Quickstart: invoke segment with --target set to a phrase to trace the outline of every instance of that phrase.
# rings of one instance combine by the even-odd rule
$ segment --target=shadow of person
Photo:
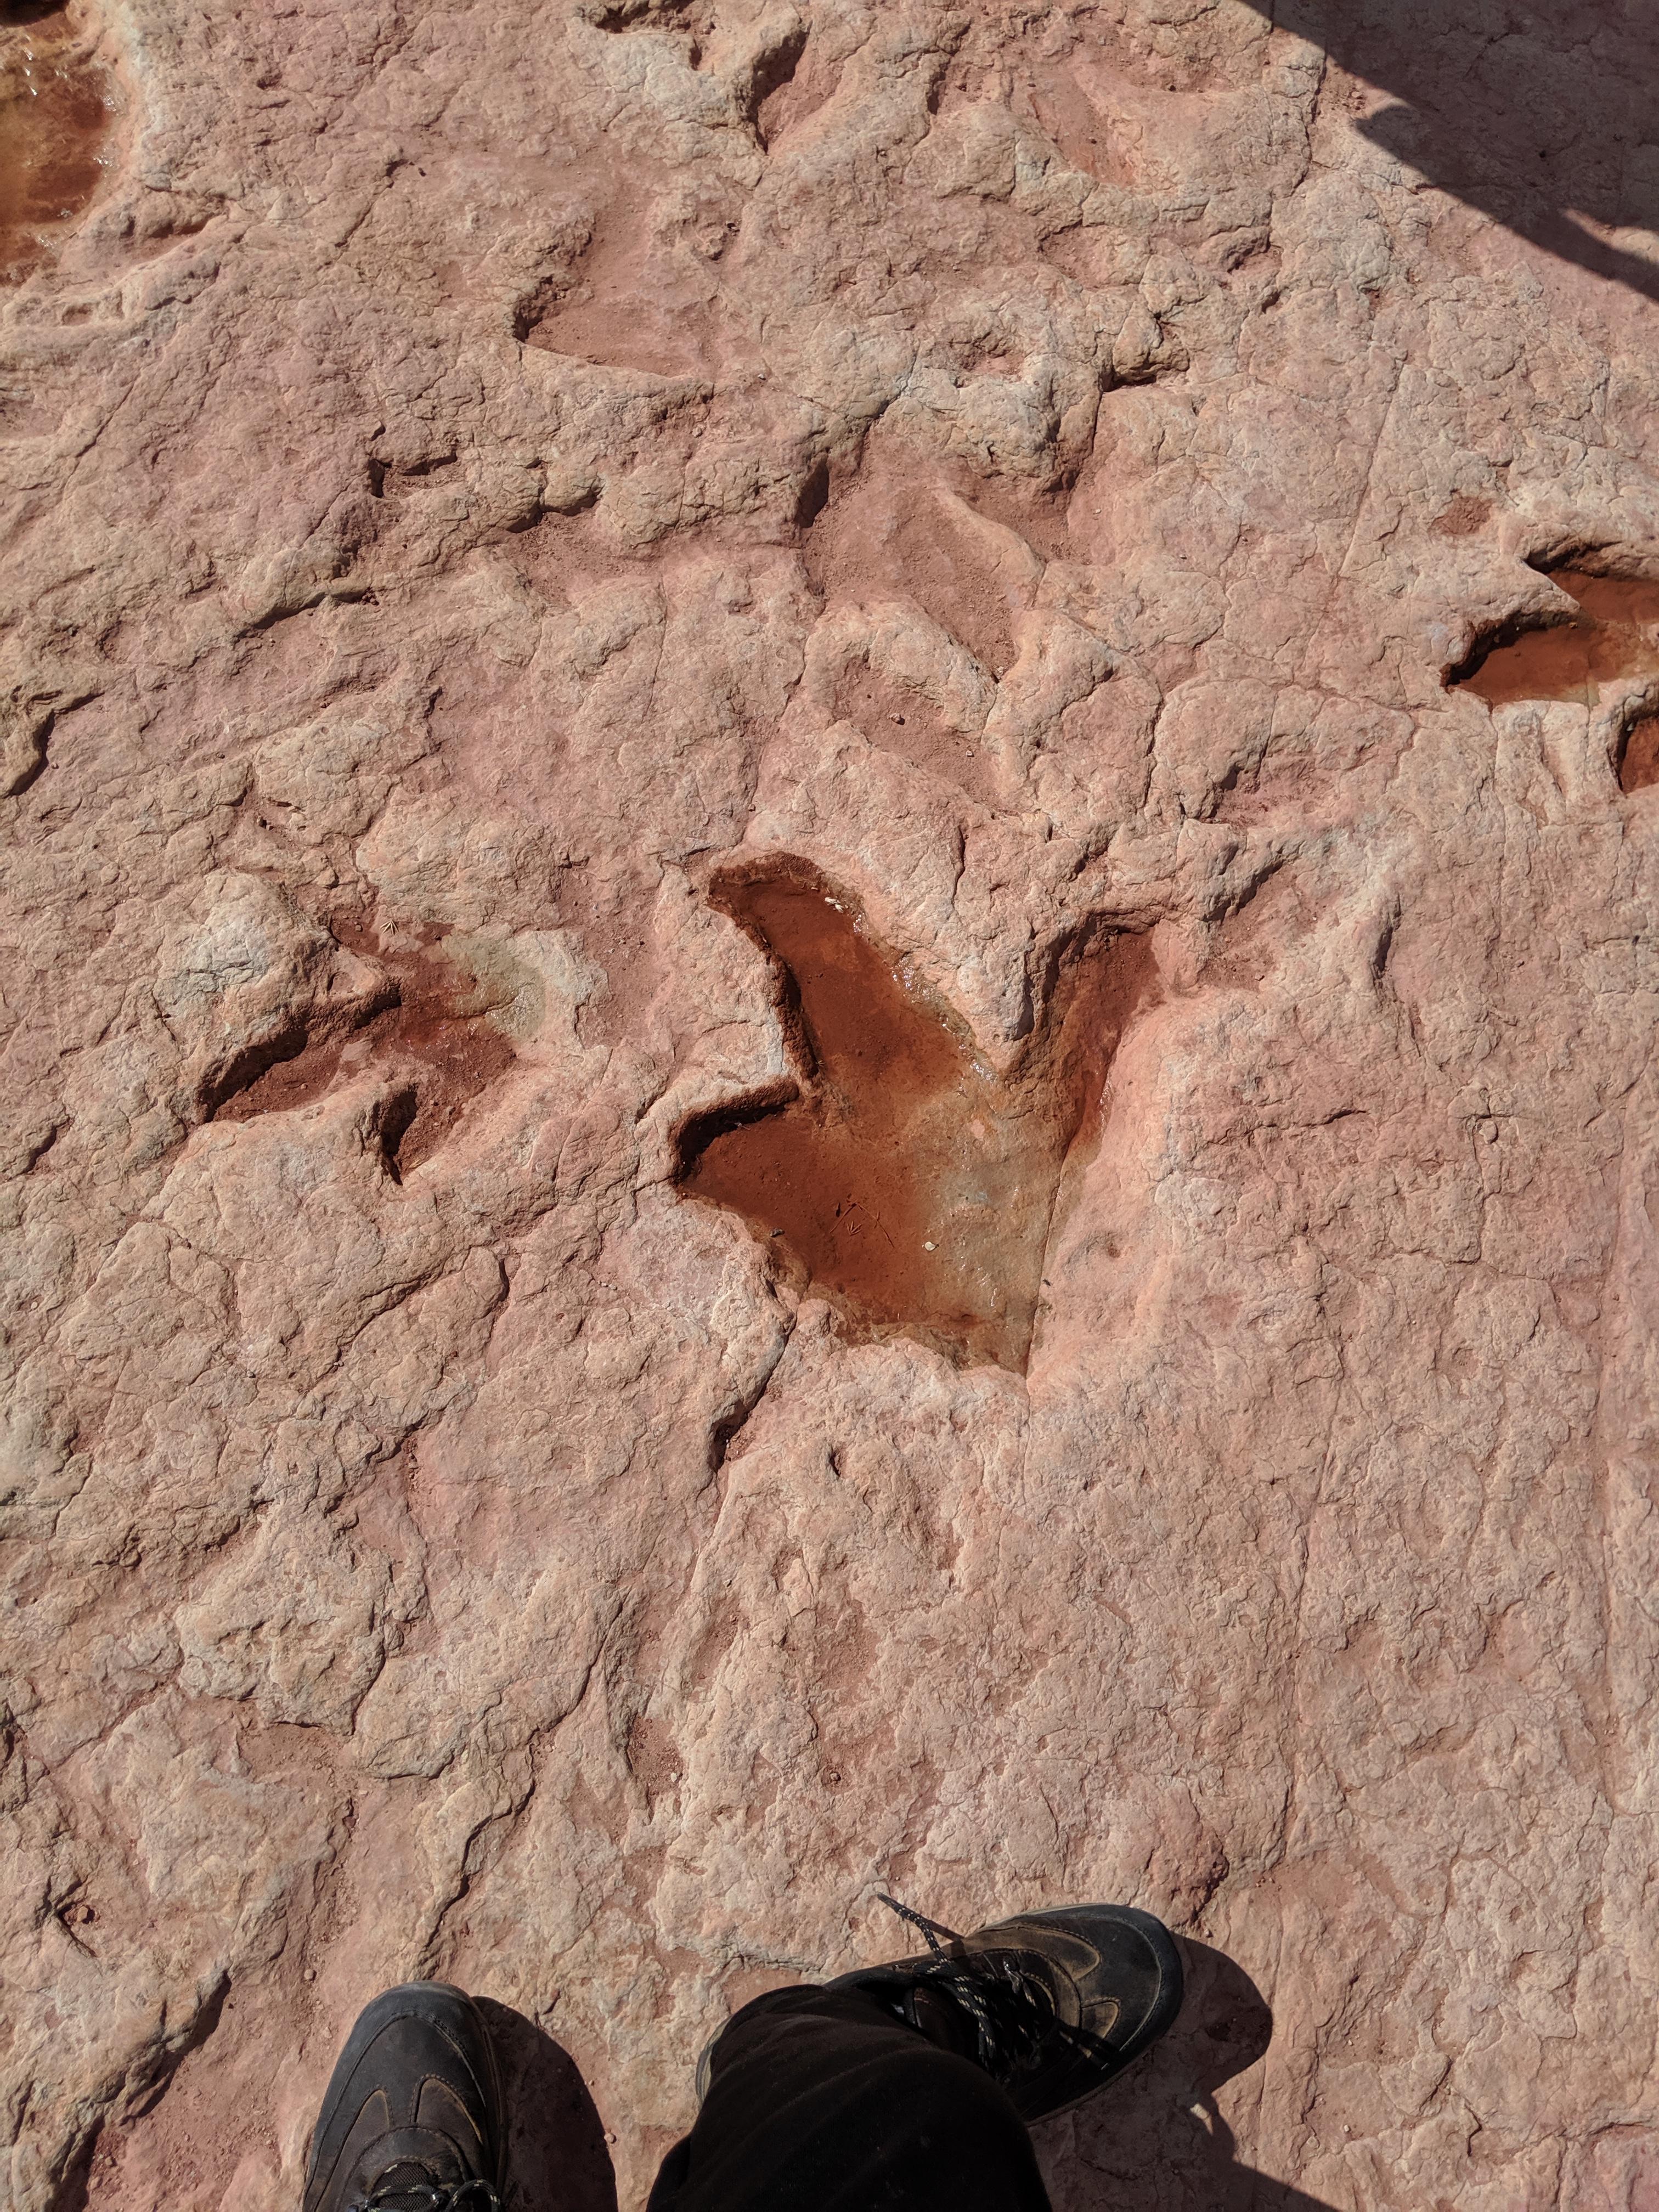
[[[1659,300],[1659,248],[1632,250],[1601,237],[1592,227],[1659,230],[1659,155],[1647,127],[1659,65],[1659,9],[1644,3],[1609,6],[1607,0],[1554,0],[1550,8],[1521,10],[1500,0],[1249,0],[1268,21],[1317,45],[1344,70],[1392,97],[1395,103],[1355,123],[1360,133],[1442,188],[1552,255]]]
[[[487,1997],[476,2000],[487,2023],[501,2069],[508,2130],[507,2183],[504,2201],[507,2212],[544,2212],[551,2201],[569,2212],[617,2212],[616,2182],[602,2122],[576,2064],[559,2045],[519,2012]]]
[[[1232,1960],[1210,1946],[1182,1939],[1187,1993],[1177,2021],[1152,2053],[1115,2085],[1069,2114],[1034,2129],[1034,2138],[1056,2212],[1333,2212],[1322,2201],[1237,2161],[1234,2137],[1215,2106],[1214,2091],[1264,2056],[1273,2028],[1271,2011],[1253,1982]]]

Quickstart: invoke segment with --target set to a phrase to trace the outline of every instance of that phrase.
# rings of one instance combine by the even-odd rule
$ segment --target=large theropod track
[[[699,1116],[681,1133],[682,1178],[690,1193],[739,1212],[769,1246],[778,1238],[804,1289],[830,1295],[856,1334],[906,1333],[963,1362],[987,1360],[1024,1372],[1040,1298],[1042,1269],[1060,1177],[1074,1143],[1097,1136],[1108,1068],[1123,1028],[1152,987],[1145,944],[1131,938],[1076,948],[1058,965],[1036,1033],[1014,1070],[1000,1076],[984,1066],[958,1018],[928,995],[864,927],[855,907],[811,870],[798,866],[722,880],[716,902],[759,941],[780,970],[780,1003],[799,1076],[791,1096],[744,1102]]]

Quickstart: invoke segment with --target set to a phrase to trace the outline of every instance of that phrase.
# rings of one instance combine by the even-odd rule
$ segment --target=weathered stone
[[[435,1972],[519,2010],[582,2068],[632,2197],[690,2112],[699,2044],[749,1994],[890,1951],[878,1887],[960,1924],[1047,1899],[1123,1896],[1166,1915],[1193,1945],[1193,2004],[1155,2061],[1040,2141],[1059,2207],[1636,2208],[1653,2198],[1656,1520],[1656,624],[1638,580],[1659,580],[1659,204],[1642,108],[1659,54],[1643,11],[1567,0],[1529,28],[1496,3],[1167,0],[1065,4],[297,0],[256,9],[70,0],[0,10],[0,121],[37,65],[65,135],[6,155],[27,184],[0,303],[0,452],[11,626],[0,643],[0,1230],[4,2088],[12,2204],[268,2212],[295,2203],[315,2100],[349,2017],[379,1984]],[[744,932],[729,886],[786,878],[842,894],[988,1099],[1032,1098],[1079,963],[1134,953],[1146,983],[1101,1013],[1105,1096],[1008,1244],[1042,1266],[1018,1343],[870,1307],[759,1222],[698,1197],[687,1133],[740,1127],[833,1083],[765,931]]]

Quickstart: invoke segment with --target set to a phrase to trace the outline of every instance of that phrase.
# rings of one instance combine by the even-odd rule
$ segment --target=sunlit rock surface
[[[1030,8],[838,0],[289,0],[266,7],[72,0],[0,9],[3,929],[4,2101],[16,2212],[276,2212],[295,2203],[313,2106],[346,2024],[378,1984],[418,1972],[461,1980],[562,2045],[593,2092],[577,2201],[601,2206],[605,2130],[628,2205],[691,2111],[695,2056],[732,2006],[767,1986],[892,1954],[881,1887],[959,1926],[1046,1900],[1126,1898],[1191,1940],[1194,2003],[1155,2061],[1040,2139],[1060,2212],[1632,2210],[1653,2201],[1656,1351],[1659,188],[1644,134],[1659,55],[1644,9],[1366,7],[1148,0]],[[830,1030],[780,885],[836,902],[828,944],[878,1037],[918,1037],[937,1154],[873,1072],[844,991]],[[896,1255],[871,1287],[779,1133],[836,1131],[834,1167]],[[763,1131],[781,1218],[704,1164]]]

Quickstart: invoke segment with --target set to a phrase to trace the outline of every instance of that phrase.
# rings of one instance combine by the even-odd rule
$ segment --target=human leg
[[[1093,2094],[1160,2035],[1180,2004],[1182,1969],[1169,1934],[1148,1916],[1115,1906],[1022,1916],[961,1938],[896,1906],[927,1935],[929,1954],[757,1999],[730,2023],[699,2069],[703,2106],[692,2132],[665,2160],[649,2212],[1048,2212],[1047,2199],[1024,2124]],[[315,2130],[304,2191],[304,2212],[500,2212],[505,2131],[496,2063],[486,2026],[469,1998],[447,1984],[417,1982],[384,1993],[359,2016],[333,2072]],[[557,2212],[559,2176],[544,2177],[544,2212]]]
[[[826,1987],[778,1990],[744,2008],[705,2057],[703,2105],[693,2132],[668,2155],[653,2193],[648,2212],[862,2212],[867,2208],[904,2207],[913,2212],[1045,2212],[1048,2202],[1024,2123],[1074,2104],[1109,2081],[1164,2031],[1181,2002],[1181,1966],[1170,1937],[1158,1922],[1127,1907],[1091,1907],[1021,1917],[961,1938],[897,1907],[927,1934],[929,1954],[843,1977]]]
[[[998,2082],[969,2059],[898,2019],[880,2000],[854,1990],[807,1987],[777,1990],[757,2000],[735,2016],[714,2048],[710,2083],[693,2132],[665,2160],[647,2212],[879,2212],[884,2208],[951,2207],[951,2212],[1048,2212],[1048,2201],[1024,2125]]]

